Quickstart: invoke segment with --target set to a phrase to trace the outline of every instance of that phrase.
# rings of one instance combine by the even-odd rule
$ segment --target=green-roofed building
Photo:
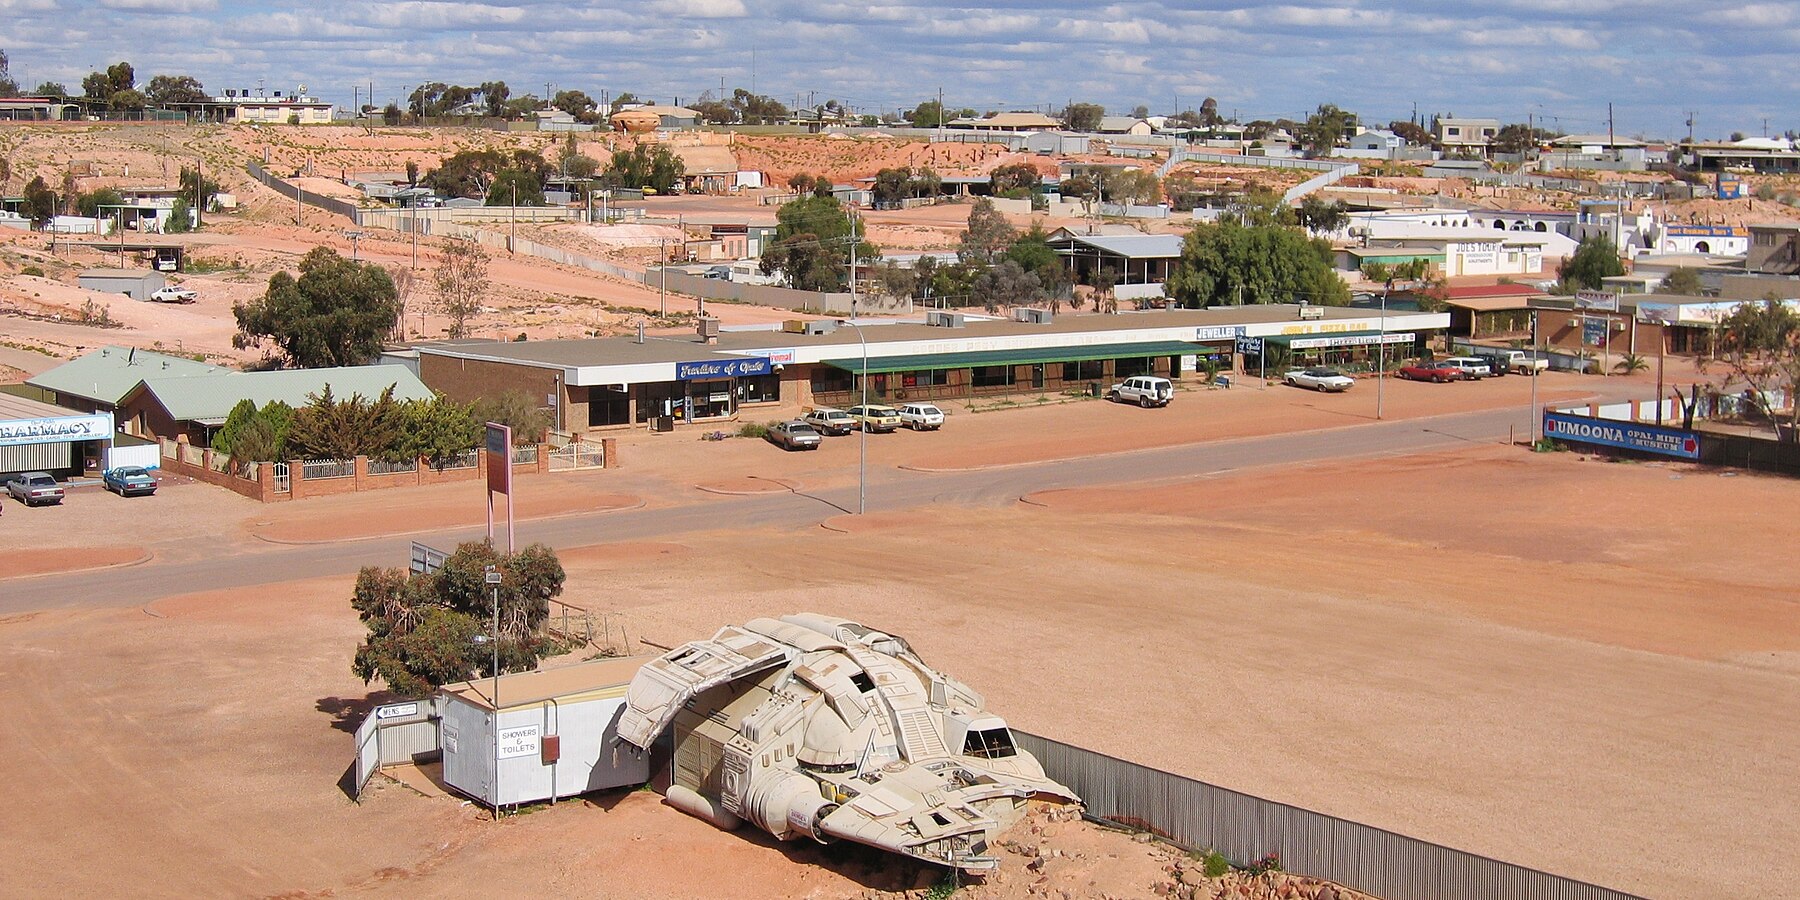
[[[247,372],[144,378],[121,398],[117,413],[122,428],[132,435],[175,439],[184,434],[191,445],[205,447],[238,403],[247,399],[259,407],[271,402],[282,402],[298,409],[329,386],[334,397],[344,399],[359,395],[372,400],[391,387],[396,400],[429,400],[435,395],[410,369],[400,365],[370,366]]]
[[[49,394],[45,399],[65,408],[112,414],[125,394],[148,378],[173,378],[230,373],[232,369],[197,361],[191,358],[120,346],[106,346],[27,379],[25,383]]]

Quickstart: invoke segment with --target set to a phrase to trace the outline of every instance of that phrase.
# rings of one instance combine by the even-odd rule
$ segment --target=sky
[[[132,62],[141,84],[156,74],[193,74],[215,95],[227,88],[306,89],[312,95],[347,106],[372,83],[378,103],[401,97],[423,80],[465,84],[505,80],[515,95],[569,89],[691,102],[710,90],[750,88],[791,105],[839,100],[864,113],[910,108],[942,91],[951,109],[1059,109],[1072,100],[1099,103],[1120,114],[1144,104],[1154,114],[1197,108],[1206,96],[1242,119],[1302,118],[1320,103],[1334,103],[1372,124],[1435,114],[1541,122],[1569,134],[1607,131],[1609,102],[1619,135],[1684,138],[1691,113],[1696,137],[1709,138],[1800,129],[1800,2],[1710,3],[1670,0],[1486,0],[1482,2],[1338,0],[1263,4],[1226,0],[1123,0],[1090,4],[1015,0],[979,7],[927,0],[635,0],[480,2],[473,0],[319,0],[303,5],[247,0],[0,0],[0,42],[23,89],[52,79],[76,91],[84,74],[122,60]]]

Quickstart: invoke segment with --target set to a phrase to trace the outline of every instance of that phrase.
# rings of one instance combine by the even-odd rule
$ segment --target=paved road
[[[932,504],[989,505],[1012,502],[1033,491],[1206,476],[1246,468],[1360,456],[1413,453],[1466,443],[1505,441],[1511,428],[1524,438],[1527,418],[1524,409],[1506,409],[1138,451],[1129,453],[982,470],[932,473],[890,469],[869,473],[868,509],[878,511]],[[324,545],[267,545],[247,554],[240,545],[216,554],[201,546],[184,546],[142,566],[0,581],[0,613],[49,608],[129,606],[166,596],[231,587],[251,587],[311,577],[352,573],[364,565],[404,565],[412,539],[444,548],[483,535],[480,528],[398,538],[376,538]],[[698,496],[691,503],[522,522],[516,532],[520,544],[538,541],[559,548],[608,542],[665,539],[682,534],[723,528],[806,527],[855,509],[858,490],[853,486],[810,494],[769,494],[740,497]]]

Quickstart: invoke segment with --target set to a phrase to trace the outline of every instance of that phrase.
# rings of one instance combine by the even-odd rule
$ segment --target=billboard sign
[[[1292,339],[1288,345],[1293,349],[1310,349],[1348,347],[1381,344],[1402,344],[1414,342],[1416,333],[1405,332],[1375,335],[1339,335]]]
[[[1583,343],[1589,346],[1601,346],[1607,343],[1608,319],[1601,317],[1587,317],[1582,320]]]
[[[1245,335],[1247,330],[1247,326],[1201,326],[1196,329],[1194,341],[1215,341],[1230,340]]]
[[[511,479],[511,431],[510,426],[489,422],[486,426],[483,452],[487,455],[487,485],[489,491],[510,495]]]
[[[1685,430],[1637,423],[1606,420],[1545,411],[1542,434],[1549,439],[1624,449],[1690,460],[1698,460],[1700,456],[1697,433]]]
[[[1616,294],[1603,291],[1578,291],[1575,298],[1575,307],[1579,309],[1609,311],[1615,312],[1619,310],[1619,299]]]
[[[770,374],[772,367],[771,359],[762,356],[728,360],[720,359],[689,362],[676,362],[675,367],[676,379],[680,381],[760,376]]]
[[[109,439],[112,427],[112,416],[100,414],[96,415],[26,419],[0,421],[0,446],[11,446]]]
[[[1264,350],[1264,338],[1258,337],[1244,336],[1240,335],[1235,338],[1236,351],[1240,354],[1254,355],[1261,356]]]
[[[540,753],[540,741],[539,726],[535,724],[499,729],[497,755],[501,759],[534,756]]]

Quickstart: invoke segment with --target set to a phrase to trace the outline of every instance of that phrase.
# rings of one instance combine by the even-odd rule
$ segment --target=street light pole
[[[857,252],[856,218],[852,215],[850,233],[851,266],[850,271],[850,300],[851,322],[858,335],[862,356],[860,376],[861,382],[861,402],[864,418],[859,434],[859,515],[866,513],[866,452],[868,429],[868,358],[866,338],[859,325],[854,322],[856,316],[857,286],[856,270]]]
[[[491,587],[493,607],[493,625],[490,640],[492,647],[492,679],[491,698],[493,709],[493,728],[492,739],[494,755],[494,768],[491,786],[493,811],[495,822],[500,818],[500,799],[499,784],[500,764],[499,723],[501,708],[498,695],[500,683],[499,654],[499,607],[498,590],[502,577],[495,566],[485,566],[484,581]]]
[[[1535,362],[1542,356],[1538,346],[1538,311],[1532,310],[1530,315],[1533,355],[1530,368],[1531,372],[1531,406],[1528,424],[1528,433],[1531,437],[1531,445],[1536,446],[1540,416],[1538,409],[1538,391],[1539,371]]]
[[[1391,288],[1391,280],[1384,287],[1380,301],[1380,323],[1377,336],[1378,352],[1378,363],[1377,390],[1378,394],[1376,416],[1378,420],[1382,419],[1384,407],[1385,365],[1385,315],[1388,293]]]

